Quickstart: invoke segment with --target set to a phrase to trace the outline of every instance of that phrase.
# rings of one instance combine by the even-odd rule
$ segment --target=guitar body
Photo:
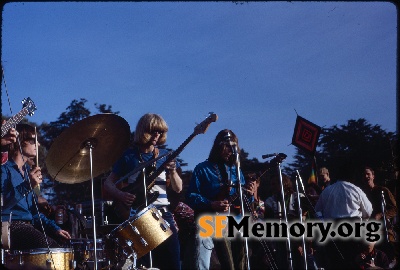
[[[136,199],[130,207],[120,201],[117,200],[113,202],[113,206],[115,214],[122,221],[120,222],[127,220],[131,215],[132,210],[139,212],[142,208],[146,206],[146,202],[145,197],[144,190],[143,173],[141,172],[137,177],[135,183],[123,183],[119,189],[124,192],[128,192],[135,195]],[[152,193],[151,191],[147,191],[148,205],[155,201],[158,197],[158,193]]]

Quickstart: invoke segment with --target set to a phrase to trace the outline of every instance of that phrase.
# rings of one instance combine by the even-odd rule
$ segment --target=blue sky
[[[218,130],[230,128],[238,135],[240,145],[250,156],[261,160],[263,154],[281,152],[288,155],[286,162],[291,162],[296,148],[291,143],[297,113],[315,124],[325,127],[346,124],[349,119],[365,118],[372,124],[378,124],[388,131],[396,131],[396,83],[397,15],[396,6],[388,2],[248,2],[242,3],[220,2],[86,2],[31,3],[11,2],[2,7],[2,51],[1,60],[13,114],[21,109],[21,99],[30,96],[38,108],[30,120],[38,123],[55,121],[73,99],[87,98],[87,105],[95,115],[94,103],[106,103],[127,120],[133,131],[139,118],[148,111],[161,114],[169,124],[168,147],[175,149],[194,131],[195,126],[207,117],[208,112],[215,112],[219,117],[218,121],[211,124],[206,133],[196,136],[179,156],[190,165],[185,169],[193,169],[196,164],[206,159]],[[10,110],[2,81],[2,113],[10,115]]]

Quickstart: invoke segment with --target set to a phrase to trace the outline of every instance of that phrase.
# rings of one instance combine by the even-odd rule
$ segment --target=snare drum
[[[45,269],[54,269],[58,270],[71,269],[71,270],[75,268],[75,263],[73,255],[72,249],[68,248],[42,248],[29,250],[24,251],[10,250],[5,251],[5,265],[7,269],[17,269],[23,266],[25,270],[26,269],[37,267]]]
[[[149,205],[137,214],[124,222],[113,230],[107,237],[115,241],[123,250],[126,256],[130,256],[135,252],[138,259],[139,258],[145,255],[163,242],[172,235],[172,231],[170,228],[168,223],[163,219],[161,214],[154,205]]]

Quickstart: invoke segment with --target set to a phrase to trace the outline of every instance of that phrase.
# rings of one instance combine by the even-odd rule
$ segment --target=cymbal
[[[112,165],[122,154],[124,150],[128,147],[130,136],[130,129],[129,125],[125,119],[115,114],[106,113],[90,116],[72,125],[60,134],[55,140],[51,146],[46,158],[46,164],[50,175],[53,179],[63,183],[71,184],[80,183],[86,181],[103,173],[110,169]],[[90,156],[90,148],[92,151],[92,173],[91,175]]]

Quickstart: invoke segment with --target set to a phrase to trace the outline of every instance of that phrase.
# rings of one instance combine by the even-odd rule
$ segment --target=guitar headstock
[[[28,113],[31,117],[34,113],[34,112],[37,108],[34,103],[31,99],[30,97],[26,98],[25,100],[25,97],[22,101],[23,107],[24,108],[28,111]]]
[[[195,127],[194,132],[196,134],[204,134],[207,130],[209,126],[212,122],[216,122],[218,118],[218,116],[214,113],[210,112],[208,117]]]

